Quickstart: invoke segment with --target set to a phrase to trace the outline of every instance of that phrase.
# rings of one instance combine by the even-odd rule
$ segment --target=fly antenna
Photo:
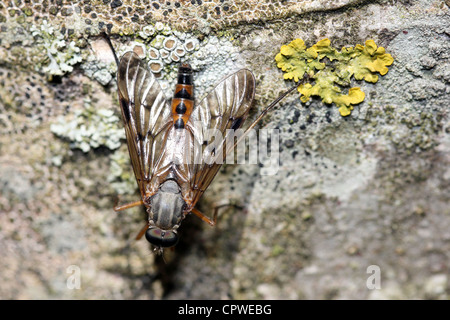
[[[267,107],[263,110],[257,118],[246,130],[242,136],[238,139],[237,140],[233,148],[237,146],[247,135],[250,131],[250,130],[254,128],[259,121],[272,109],[285,97],[290,93],[295,90],[298,86],[297,84],[286,91],[282,94],[276,99]]]
[[[119,65],[119,61],[115,50],[112,44],[110,37],[108,36],[106,32],[102,32],[101,34],[102,36],[106,41],[110,47],[113,53],[117,66]]]

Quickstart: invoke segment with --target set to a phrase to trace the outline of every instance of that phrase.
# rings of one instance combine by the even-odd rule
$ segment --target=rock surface
[[[62,1],[46,6],[20,1],[0,6],[0,257],[0,299],[231,299],[449,299],[450,198],[450,131],[448,113],[450,102],[450,2],[434,0],[406,1],[299,1],[294,4],[264,2],[249,16],[249,1],[192,1],[180,10],[176,1],[169,5],[154,1],[147,9],[122,1],[85,1],[77,5]],[[280,143],[279,164],[271,175],[263,165],[224,165],[197,207],[209,215],[216,205],[231,203],[240,206],[224,209],[215,229],[190,216],[181,224],[181,242],[173,251],[167,250],[164,259],[153,254],[145,241],[133,241],[146,218],[143,208],[135,208],[116,214],[112,208],[119,193],[123,202],[137,200],[138,195],[125,144],[118,131],[122,126],[116,92],[114,59],[98,33],[108,31],[119,54],[131,49],[150,60],[160,72],[162,87],[170,97],[178,59],[188,59],[196,71],[196,94],[199,99],[218,79],[243,66],[253,71],[258,82],[254,115],[293,83],[285,81],[274,60],[281,46],[299,37],[309,46],[326,37],[337,48],[362,44],[370,38],[394,57],[394,63],[376,84],[360,83],[366,97],[347,118],[341,116],[336,107],[325,105],[316,98],[303,105],[294,92],[262,122],[260,128],[279,130]]]

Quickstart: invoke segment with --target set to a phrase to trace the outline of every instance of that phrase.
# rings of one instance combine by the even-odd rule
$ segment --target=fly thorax
[[[169,230],[176,229],[179,225],[183,218],[183,212],[186,206],[177,183],[173,180],[169,180],[164,182],[158,191],[150,200],[149,221],[151,226],[153,225],[162,230]]]

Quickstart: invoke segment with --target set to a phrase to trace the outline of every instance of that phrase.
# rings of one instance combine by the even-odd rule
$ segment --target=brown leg
[[[118,205],[119,199],[118,200],[116,204],[113,209],[117,212],[120,211],[128,209],[136,206],[143,205],[143,201],[141,200],[134,202],[122,205]]]
[[[240,207],[233,204],[225,204],[223,205],[215,206],[213,214],[213,219],[211,219],[195,208],[190,211],[193,213],[202,220],[206,222],[212,226],[215,226],[217,219],[219,209],[225,207],[230,206],[234,206],[240,208]]]
[[[194,208],[190,211],[193,213],[203,221],[207,223],[212,226],[214,226],[216,223],[217,218],[215,213],[212,220],[197,209],[195,208]]]
[[[136,240],[140,240],[145,233],[149,226],[149,224],[147,221],[144,227],[143,227],[137,235],[135,239]]]

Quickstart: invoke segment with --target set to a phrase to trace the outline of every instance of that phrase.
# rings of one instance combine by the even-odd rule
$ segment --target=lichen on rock
[[[74,24],[68,22],[76,16],[85,23],[76,27],[82,27],[94,32],[99,29],[105,28],[108,32],[130,34],[137,30],[142,25],[149,22],[168,23],[184,30],[200,29],[204,31],[239,25],[243,23],[252,23],[285,17],[289,14],[299,14],[320,9],[325,10],[332,10],[359,1],[357,0],[342,0],[338,1],[320,0],[307,0],[282,2],[267,0],[238,0],[226,1],[222,0],[160,1],[105,0],[101,1],[60,1],[5,1],[5,5],[0,5],[0,23],[22,15],[35,18],[49,17],[59,24],[67,24],[67,28],[73,28]]]
[[[63,35],[45,20],[39,25],[41,26],[32,25],[30,29],[32,35],[35,37],[37,45],[41,45],[45,51],[50,62],[47,66],[43,67],[43,71],[48,74],[61,76],[68,72],[72,71],[74,65],[82,61],[82,57],[80,53],[80,48],[77,47],[74,41],[66,41]]]
[[[367,40],[364,46],[358,44],[354,47],[345,47],[340,51],[330,46],[330,39],[321,40],[308,49],[302,39],[296,39],[287,45],[283,45],[275,58],[278,67],[284,70],[284,79],[292,79],[297,82],[307,76],[306,80],[310,78],[314,80],[316,84],[304,83],[299,84],[298,90],[301,94],[301,102],[307,102],[313,96],[319,96],[325,104],[335,103],[342,116],[348,116],[353,111],[353,106],[362,102],[366,96],[359,87],[351,87],[345,95],[340,87],[350,86],[352,76],[356,80],[364,80],[371,83],[375,83],[379,80],[377,73],[384,75],[388,72],[388,68],[393,62],[392,56],[384,51],[384,47],[378,47],[373,40]]]
[[[448,262],[450,223],[448,205],[450,129],[448,119],[450,71],[448,1],[432,0],[407,1],[303,0],[294,2],[252,1],[140,1],[125,0],[41,1],[15,0],[0,4],[0,238],[1,297],[12,299],[286,299],[449,298],[445,285]],[[173,92],[178,58],[195,66],[194,83],[199,93],[206,93],[219,79],[241,67],[253,71],[257,82],[252,118],[289,86],[272,62],[278,48],[299,37],[313,55],[304,64],[313,77],[320,73],[330,96],[340,104],[347,99],[353,107],[360,88],[366,100],[353,110],[351,117],[342,118],[335,107],[330,108],[314,95],[305,105],[292,93],[258,127],[279,130],[279,170],[275,176],[260,175],[261,165],[224,165],[196,207],[208,216],[216,205],[232,203],[245,209],[231,207],[219,211],[217,227],[211,229],[194,216],[188,216],[180,228],[181,244],[162,258],[152,254],[145,240],[137,242],[133,239],[148,217],[142,205],[118,214],[112,210],[118,194],[122,195],[121,203],[138,200],[139,193],[124,139],[118,149],[111,149],[95,135],[88,136],[95,121],[102,136],[109,131],[106,121],[116,117],[114,128],[123,136],[115,77],[115,63],[108,45],[98,34],[105,30],[119,55],[125,50],[134,50],[148,61],[155,61],[154,71],[168,98]],[[73,71],[52,79],[44,69],[50,62],[41,37],[31,35],[31,24],[40,28],[45,19],[54,29],[54,35],[61,33],[67,46],[74,41],[83,59],[81,63],[73,65]],[[382,270],[382,290],[368,290],[366,268],[375,262]],[[383,64],[379,45],[396,58],[386,77],[369,70]],[[67,266],[81,266],[81,290],[68,290]],[[367,61],[351,59],[358,42],[367,53]],[[339,77],[330,67],[340,65],[345,56],[349,61]],[[365,65],[359,81],[355,72],[348,76],[359,63]],[[88,144],[89,152],[82,152],[75,137]],[[364,45],[364,39],[374,39],[377,47]],[[50,132],[50,125],[60,125],[59,134]],[[368,82],[372,73],[383,81]],[[319,79],[310,78],[311,92]],[[314,43],[327,36],[333,45],[324,42]],[[85,121],[85,133],[75,120]],[[339,49],[352,44],[350,53]],[[320,54],[330,57],[315,61]]]
[[[123,129],[119,125],[119,119],[112,110],[106,109],[97,109],[91,105],[89,101],[85,101],[85,109],[81,110],[75,110],[74,114],[58,118],[57,122],[52,124],[50,128],[53,133],[62,138],[69,140],[71,149],[80,149],[84,152],[89,152],[92,148],[96,148],[103,146],[109,149],[114,150],[120,147],[121,141],[124,137]]]

